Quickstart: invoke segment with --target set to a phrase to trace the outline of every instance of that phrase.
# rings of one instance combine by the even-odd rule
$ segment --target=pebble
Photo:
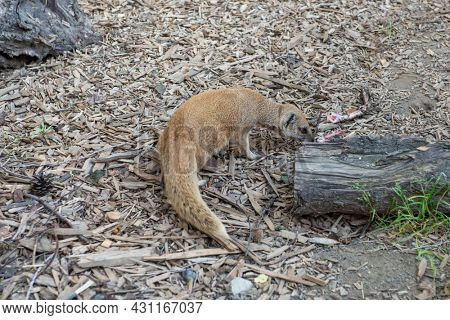
[[[233,294],[234,295],[238,295],[246,292],[252,289],[253,285],[251,281],[244,279],[240,277],[237,277],[231,281],[231,291]]]
[[[109,218],[107,219],[113,222],[120,220],[121,216],[121,214],[119,212],[115,211],[111,211],[106,213],[106,217]]]
[[[296,270],[296,275],[297,277],[301,277],[305,275],[306,273],[306,269],[304,268],[300,268]]]
[[[341,287],[340,286],[339,292],[341,296],[347,296],[348,294],[348,292],[345,288]]]
[[[188,283],[194,283],[197,278],[197,273],[193,270],[189,268],[182,272],[182,276],[184,280]]]

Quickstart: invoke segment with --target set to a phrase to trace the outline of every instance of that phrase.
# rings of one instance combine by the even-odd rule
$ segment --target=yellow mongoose
[[[199,230],[205,233],[229,249],[236,249],[224,226],[217,216],[210,210],[202,198],[198,186],[197,171],[201,169],[212,155],[227,146],[230,142],[236,144],[239,148],[248,158],[253,159],[258,158],[249,148],[249,133],[252,128],[257,126],[280,129],[286,136],[311,139],[312,133],[304,114],[294,105],[273,102],[257,92],[249,89],[239,87],[227,89],[211,90],[192,97],[176,110],[159,140],[158,145],[161,163],[161,169],[167,197],[174,209],[181,218]]]

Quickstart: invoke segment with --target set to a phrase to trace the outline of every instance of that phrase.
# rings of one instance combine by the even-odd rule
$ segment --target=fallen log
[[[0,68],[17,67],[34,60],[41,60],[48,55],[54,55],[65,51],[83,48],[87,45],[97,42],[100,38],[93,28],[88,18],[80,9],[76,0],[1,0],[0,5]]]
[[[331,213],[359,214],[368,215],[375,210],[380,215],[388,213],[392,208],[392,202],[397,198],[393,189],[397,184],[409,195],[417,194],[425,183],[429,184],[438,181],[439,186],[444,186],[442,194],[448,203],[448,178],[450,174],[450,141],[442,141],[434,143],[429,143],[420,138],[410,137],[402,137],[391,135],[384,137],[355,137],[330,143],[305,143],[296,154],[294,192],[297,208],[297,213],[301,215],[319,215]],[[445,211],[450,210],[448,207],[441,207]]]

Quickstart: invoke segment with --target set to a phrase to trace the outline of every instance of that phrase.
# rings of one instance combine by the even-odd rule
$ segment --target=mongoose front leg
[[[250,148],[249,137],[250,129],[245,129],[241,134],[239,138],[239,145],[241,149],[241,152],[245,153],[246,157],[251,160],[255,160],[259,158],[259,156],[251,151]]]

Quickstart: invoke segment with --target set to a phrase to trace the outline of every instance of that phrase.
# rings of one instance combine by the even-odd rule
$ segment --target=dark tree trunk
[[[396,198],[393,188],[397,183],[409,194],[417,193],[421,183],[440,177],[439,184],[445,186],[445,196],[448,202],[448,178],[450,174],[450,142],[446,141],[430,144],[421,139],[410,137],[387,136],[382,138],[364,137],[356,137],[334,143],[308,143],[301,147],[296,155],[294,192],[299,215],[318,215],[330,213],[363,214],[368,215],[372,209],[376,209],[378,214],[385,214],[389,211],[392,200]],[[370,198],[370,205],[363,199],[364,191]],[[441,209],[448,211],[449,207]]]
[[[21,66],[24,62],[42,59],[48,55],[53,55],[64,51],[82,48],[99,40],[99,36],[94,30],[88,18],[80,9],[76,0],[0,0],[0,68]]]

